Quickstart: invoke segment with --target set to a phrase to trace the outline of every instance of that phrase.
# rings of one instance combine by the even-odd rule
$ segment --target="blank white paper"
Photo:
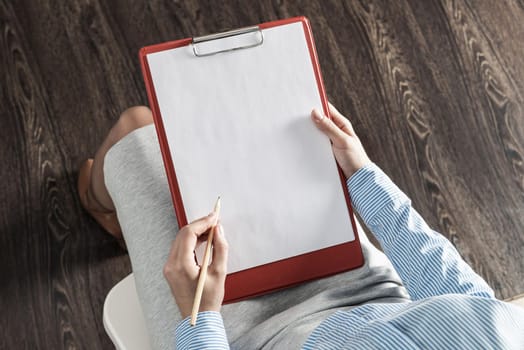
[[[298,22],[263,30],[264,40],[262,46],[222,53],[206,57],[195,57],[190,46],[149,54],[147,58],[188,222],[210,213],[219,194],[222,199],[221,220],[230,246],[228,272],[235,272],[354,240],[354,234],[335,161],[328,138],[318,131],[310,118],[312,107],[321,108],[321,102],[302,23]]]

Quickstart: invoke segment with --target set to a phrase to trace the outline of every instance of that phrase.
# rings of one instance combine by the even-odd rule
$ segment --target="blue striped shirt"
[[[492,289],[462,259],[451,243],[444,237],[431,229],[412,207],[409,199],[376,165],[371,164],[356,172],[347,182],[353,205],[377,239],[403,281],[413,301],[404,303],[384,304],[367,304],[348,311],[338,311],[321,323],[312,333],[303,345],[303,349],[524,349],[524,311],[516,306],[495,299]],[[189,327],[189,319],[183,320],[176,329],[176,349],[229,349],[220,312],[201,312],[198,317],[197,327]]]

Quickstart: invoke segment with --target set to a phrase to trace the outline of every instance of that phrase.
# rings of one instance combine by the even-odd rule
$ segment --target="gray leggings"
[[[178,230],[157,138],[153,124],[134,131],[115,144],[106,155],[104,164],[105,182],[116,208],[130,256],[138,294],[148,329],[153,349],[172,349],[174,345],[174,330],[181,317],[162,272],[171,244]],[[358,269],[244,301],[226,305],[221,309],[229,341],[233,349],[295,349],[300,347],[312,331],[326,318],[337,310],[346,310],[368,302],[404,302],[409,299],[400,279],[386,257],[370,243],[363,230],[359,230],[366,265]]]

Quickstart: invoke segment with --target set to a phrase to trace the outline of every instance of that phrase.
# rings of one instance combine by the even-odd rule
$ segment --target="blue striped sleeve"
[[[210,311],[198,312],[198,317],[195,326],[190,326],[190,317],[185,318],[177,327],[175,332],[176,338],[176,344],[175,348],[178,350],[193,349],[207,349],[220,350],[229,349],[229,346],[221,315],[219,312]]]
[[[493,298],[493,292],[483,279],[479,276],[465,263],[451,243],[440,234],[430,229],[426,223],[421,217],[411,206],[411,200],[374,164],[370,164],[356,172],[347,182],[348,188],[354,207],[380,243],[383,249],[402,279],[412,299],[416,300],[431,296],[447,294],[463,294]]]

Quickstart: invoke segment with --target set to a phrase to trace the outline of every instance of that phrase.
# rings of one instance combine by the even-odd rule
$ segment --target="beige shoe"
[[[94,208],[93,202],[96,202],[98,208],[103,208],[103,206],[94,198],[89,190],[89,188],[93,159],[89,159],[84,162],[79,171],[78,180],[78,184],[77,184],[80,201],[83,207],[97,222],[107,232],[116,238],[121,246],[125,249],[125,245],[123,238],[122,231],[115,211]]]

